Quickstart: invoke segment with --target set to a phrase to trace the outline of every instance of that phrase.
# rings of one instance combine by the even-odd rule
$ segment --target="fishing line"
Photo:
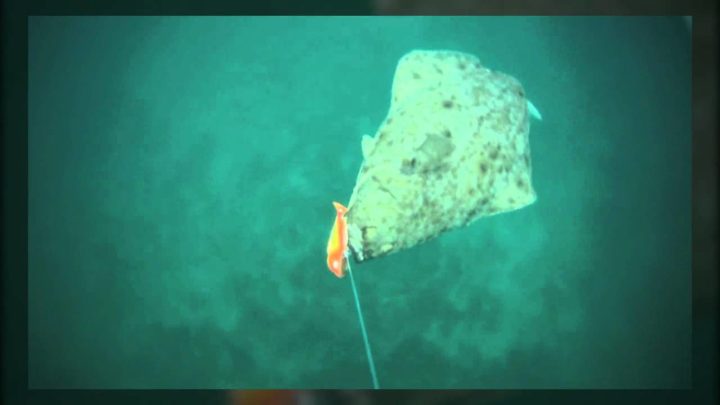
[[[362,333],[367,357],[368,361],[374,389],[379,389],[379,385],[378,382],[371,350],[367,333],[365,326],[358,295],[354,279],[352,270],[351,270],[349,257],[346,259],[348,271],[350,275],[351,284],[354,295],[355,301]]]

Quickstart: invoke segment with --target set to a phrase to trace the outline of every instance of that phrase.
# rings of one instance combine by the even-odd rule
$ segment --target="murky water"
[[[409,250],[353,267],[381,386],[388,388],[682,388],[690,384],[690,165],[691,161],[690,38],[684,20],[668,18],[185,18],[31,18],[29,45],[29,379],[30,387],[97,388],[331,388],[370,387],[370,378],[348,278],[339,281],[325,267],[325,244],[334,213],[331,201],[349,199],[361,159],[360,136],[374,132],[386,113],[396,60],[411,49],[451,49],[476,54],[486,66],[516,76],[544,117],[530,131],[536,203],[519,211],[488,218]]]

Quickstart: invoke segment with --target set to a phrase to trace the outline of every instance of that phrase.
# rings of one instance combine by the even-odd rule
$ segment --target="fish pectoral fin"
[[[532,117],[538,120],[542,121],[542,116],[540,112],[539,111],[530,100],[527,100],[527,106],[528,110]]]

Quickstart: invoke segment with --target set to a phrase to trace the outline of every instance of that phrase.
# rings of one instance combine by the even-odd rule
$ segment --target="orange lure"
[[[344,216],[349,209],[337,202],[333,202],[336,212],[336,216],[327,245],[327,263],[329,270],[339,278],[345,277],[346,256],[348,240],[347,229],[347,222]]]

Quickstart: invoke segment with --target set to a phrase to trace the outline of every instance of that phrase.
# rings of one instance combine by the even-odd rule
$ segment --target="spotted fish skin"
[[[403,56],[398,63],[394,77],[389,111],[375,135],[363,137],[362,144],[363,159],[349,204],[348,223],[349,246],[358,261],[379,257],[412,247],[452,229],[469,224],[482,217],[513,211],[531,205],[537,198],[532,183],[529,132],[529,117],[541,117],[539,111],[530,103],[520,82],[512,76],[484,67],[476,56],[460,52],[439,50],[415,50]]]

